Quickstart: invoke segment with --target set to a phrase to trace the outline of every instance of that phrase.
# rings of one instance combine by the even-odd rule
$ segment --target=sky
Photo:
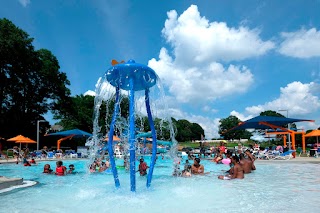
[[[61,71],[65,72],[71,83],[70,87],[72,95],[89,94],[94,91],[97,81],[111,65],[111,60],[115,59],[119,61],[133,59],[137,62],[148,65],[155,70],[162,82],[167,98],[168,114],[176,119],[186,119],[200,124],[205,131],[205,138],[219,137],[218,130],[220,119],[233,115],[243,121],[256,116],[261,112],[267,110],[274,110],[292,118],[312,119],[316,122],[299,122],[296,127],[306,129],[320,128],[320,0],[267,0],[239,0],[201,0],[197,1],[181,0],[91,0],[0,0],[0,18],[7,18],[34,38],[35,49],[45,48],[50,50],[59,60]],[[45,118],[52,122],[52,115],[48,114]]]

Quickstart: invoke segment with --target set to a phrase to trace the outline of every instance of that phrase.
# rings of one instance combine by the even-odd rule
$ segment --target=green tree
[[[202,127],[199,124],[195,123],[191,123],[187,120],[185,119],[177,120],[173,119],[173,124],[175,125],[176,129],[176,139],[181,142],[195,140],[200,140],[202,134],[204,137],[204,131]]]
[[[59,124],[65,128],[63,129],[71,129],[78,128],[85,131],[92,132],[93,130],[94,103],[94,102],[94,96],[77,95],[70,98],[69,102],[60,102],[56,104],[59,106],[59,110],[56,110],[54,114],[54,118],[60,120]],[[98,123],[101,128],[101,133],[106,134],[109,130],[107,125],[110,125],[111,119],[114,109],[115,100],[113,96],[111,99],[106,102],[103,102],[99,110],[99,114]],[[129,101],[127,96],[122,96],[120,104],[120,114],[122,119],[127,120],[128,118]],[[115,132],[120,131],[116,127]]]
[[[246,130],[230,130],[234,127],[238,125],[241,121],[240,119],[235,116],[232,116],[232,115],[228,117],[220,120],[219,131],[218,133],[224,137],[224,139],[228,140],[239,139],[251,139],[249,138],[253,135],[251,133]]]
[[[0,124],[1,128],[0,131],[1,135],[5,137],[17,134],[25,134],[34,138],[36,135],[35,128],[37,120],[43,119],[42,116],[50,110],[56,110],[58,102],[62,102],[69,99],[70,91],[67,87],[70,83],[67,78],[65,73],[59,71],[60,67],[57,59],[50,51],[45,49],[35,50],[33,44],[33,38],[30,38],[28,34],[16,26],[6,18],[0,20]]]
[[[85,131],[92,132],[93,130],[92,120],[94,103],[94,98],[95,97],[91,96],[76,95],[75,97],[71,97],[70,102],[67,104],[63,105],[64,107],[60,107],[60,110],[55,113],[54,117],[55,119],[59,119],[61,121],[57,124],[60,124],[65,130],[77,128],[82,130]],[[102,106],[101,114],[105,114],[105,106],[106,105]],[[102,118],[100,121],[100,125],[104,123]],[[106,125],[101,125],[104,126]]]
[[[286,117],[281,114],[275,111],[269,110],[267,110],[262,112],[261,111],[260,116],[267,116],[282,117]]]

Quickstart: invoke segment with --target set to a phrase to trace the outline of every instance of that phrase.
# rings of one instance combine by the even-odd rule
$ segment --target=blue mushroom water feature
[[[113,140],[114,128],[120,106],[120,89],[129,91],[129,142],[130,164],[130,175],[131,191],[136,192],[136,166],[135,159],[136,161],[135,150],[136,150],[135,143],[136,138],[135,135],[135,118],[134,114],[135,110],[134,96],[136,91],[145,90],[145,101],[148,118],[149,123],[152,135],[152,154],[150,166],[147,178],[146,186],[150,187],[156,158],[157,146],[156,133],[150,107],[149,96],[149,89],[155,85],[157,81],[157,76],[154,70],[145,65],[136,63],[133,59],[123,64],[118,64],[108,69],[106,73],[106,79],[116,90],[116,95],[114,109],[113,113],[108,137],[109,139],[108,146],[108,150],[110,158],[110,162],[116,187],[120,187],[120,183],[114,157],[113,148]]]

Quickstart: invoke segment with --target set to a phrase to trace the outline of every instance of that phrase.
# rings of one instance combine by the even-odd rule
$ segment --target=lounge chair
[[[317,148],[317,151],[315,151],[315,155],[313,155],[317,158],[320,157],[320,148]]]
[[[293,158],[292,152],[293,153],[297,151],[294,150],[290,150],[288,151],[287,151],[283,153],[282,153],[279,155],[274,157],[274,159],[277,159],[288,160],[292,158]]]
[[[50,159],[54,159],[55,157],[54,153],[50,151],[51,152],[47,152],[47,158]]]
[[[277,156],[272,152],[274,151],[268,150],[270,151],[264,150],[266,151],[259,152],[259,154],[257,156],[258,159],[270,160],[275,158]]]

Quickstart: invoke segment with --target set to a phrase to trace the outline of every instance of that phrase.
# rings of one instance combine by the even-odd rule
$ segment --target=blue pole
[[[152,154],[149,171],[147,178],[147,182],[146,186],[149,187],[150,187],[152,178],[153,171],[155,163],[156,158],[157,148],[156,133],[153,120],[152,117],[149,100],[149,89],[147,89],[146,88],[145,93],[146,110],[147,110],[149,124],[151,129],[152,137]]]
[[[113,114],[108,137],[108,146],[109,158],[113,174],[115,183],[115,185],[118,189],[120,186],[120,184],[116,166],[114,157],[113,146],[113,140],[114,128],[116,120],[117,115],[119,110],[119,96],[120,90],[118,86],[116,89],[116,98],[114,108],[114,112]]]
[[[134,83],[133,78],[130,78],[129,85],[130,83],[129,98],[129,138],[130,148],[129,146],[130,154],[130,177],[131,187],[131,191],[134,192],[136,191],[136,175],[135,148],[135,128],[134,101]]]

